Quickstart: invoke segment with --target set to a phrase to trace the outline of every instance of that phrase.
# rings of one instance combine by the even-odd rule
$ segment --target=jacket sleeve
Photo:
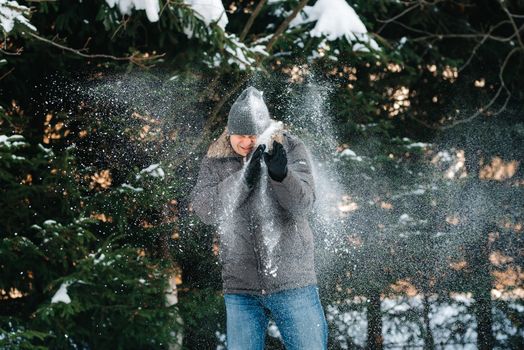
[[[228,213],[232,213],[236,207],[246,199],[249,192],[247,185],[242,179],[242,170],[233,173],[222,181],[214,169],[213,165],[209,158],[205,157],[201,166],[196,184],[191,194],[191,202],[192,208],[199,218],[206,224],[219,224],[225,217]]]
[[[287,175],[282,182],[269,179],[270,184],[274,190],[275,194],[280,205],[294,216],[301,216],[307,214],[312,210],[315,199],[315,189],[312,171],[310,158],[303,143],[299,140],[291,136],[287,136],[288,140],[288,149],[286,150],[288,159],[288,171]]]

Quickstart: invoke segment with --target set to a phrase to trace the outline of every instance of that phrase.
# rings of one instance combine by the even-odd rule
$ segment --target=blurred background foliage
[[[524,95],[524,2],[519,0],[348,1],[340,0],[296,1],[222,1],[219,18],[209,21],[187,0],[160,0],[154,14],[138,8],[141,1],[1,1],[0,14],[3,35],[0,47],[0,349],[106,349],[206,349],[225,348],[225,320],[215,231],[192,215],[187,196],[195,182],[199,163],[211,140],[223,131],[229,107],[243,87],[251,84],[264,91],[271,113],[307,141],[315,158],[336,178],[339,186],[322,200],[332,209],[329,223],[316,217],[318,271],[322,297],[330,327],[330,349],[365,348],[443,348],[518,349],[524,342],[524,309],[522,160],[524,129],[522,110]],[[346,21],[361,20],[368,33],[355,36],[312,35],[317,22],[293,23],[312,7],[320,11],[352,7],[358,15]],[[270,327],[267,348],[282,349],[277,333]],[[206,1],[217,8],[221,1]],[[122,10],[123,3],[137,5]]]

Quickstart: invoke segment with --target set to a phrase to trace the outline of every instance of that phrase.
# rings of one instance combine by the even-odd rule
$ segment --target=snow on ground
[[[472,308],[474,301],[470,294],[453,294],[450,301],[438,301],[436,297],[430,297],[428,301],[430,305],[429,322],[435,343],[435,350],[477,349],[477,324]],[[381,310],[383,314],[383,334],[384,349],[397,349],[401,348],[418,349],[424,349],[423,326],[424,328],[423,310],[424,306],[422,297],[419,295],[412,297],[385,298],[381,304]],[[326,319],[332,327],[332,336],[337,342],[341,349],[362,348],[366,346],[367,340],[367,316],[366,312],[367,302],[366,298],[355,298],[336,305],[329,305],[325,307]],[[494,320],[493,331],[500,347],[504,348],[504,341],[520,332],[520,336],[524,337],[524,330],[519,330],[501,310],[495,307],[493,309]],[[268,327],[268,334],[273,337],[281,339],[277,326],[271,321]],[[515,303],[509,303],[509,307],[517,310],[524,309],[522,305]]]
[[[337,307],[332,305],[328,305],[325,310],[327,322],[335,325],[334,329],[336,333],[334,337],[339,343],[340,347],[343,349],[347,349],[351,347],[348,341],[349,339],[352,344],[362,347],[364,347],[366,343],[366,332],[365,332],[367,325],[367,320],[365,316],[365,311],[357,310],[342,311]]]
[[[318,37],[325,36],[328,40],[333,41],[344,37],[350,42],[358,41],[366,43],[374,50],[380,50],[378,45],[368,34],[367,29],[354,10],[345,0],[319,0],[312,6],[305,6],[301,14],[290,23],[290,27],[295,27],[307,23],[317,21],[310,33],[311,37]],[[367,47],[360,43],[356,43],[352,46],[354,51],[369,51]]]
[[[225,333],[222,333],[218,331],[216,331],[215,334],[219,344],[217,346],[216,350],[226,350],[227,346],[226,342],[226,338],[227,338]]]
[[[403,197],[416,195],[414,196],[417,196],[423,195],[427,192],[430,192],[437,189],[437,187],[433,185],[429,186],[425,186],[419,184],[416,189],[398,193],[392,196],[391,195],[391,199],[396,200]]]
[[[407,214],[405,213],[399,217],[398,222],[401,224],[408,224],[408,223],[413,221],[413,218]]]
[[[465,294],[455,294],[451,296],[451,301],[442,302],[433,297],[429,298],[430,307],[429,322],[435,341],[436,349],[476,349],[477,335],[477,324],[472,308],[474,301],[471,295]],[[423,301],[421,296],[409,297],[387,298],[382,301],[381,306],[383,314],[383,329],[384,349],[395,349],[402,348],[421,349],[425,346],[421,328],[424,324],[423,315]],[[333,325],[334,336],[342,349],[350,349],[356,346],[365,347],[367,340],[367,329],[366,300],[348,300],[342,306],[336,305],[329,305],[325,307],[326,317],[329,323]],[[493,331],[497,341],[501,344],[510,337],[520,332],[521,336],[524,336],[524,330],[519,330],[500,309],[493,307],[494,322]],[[511,308],[518,310],[523,305],[509,303]]]

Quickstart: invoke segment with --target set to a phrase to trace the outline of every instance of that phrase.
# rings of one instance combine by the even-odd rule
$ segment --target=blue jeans
[[[324,313],[320,301],[317,286],[312,285],[306,287],[287,290],[266,295],[234,294],[224,294],[227,318],[227,338],[228,350],[264,350],[265,337],[270,315],[276,324],[280,332],[284,344],[287,350],[327,350],[327,325]]]

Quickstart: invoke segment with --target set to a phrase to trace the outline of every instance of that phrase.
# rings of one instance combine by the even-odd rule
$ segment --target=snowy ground
[[[439,301],[434,298],[430,299],[430,309],[429,320],[431,331],[433,335],[436,349],[477,349],[476,320],[471,308],[474,301],[471,296],[459,294],[452,297],[450,301],[445,302]],[[385,349],[395,349],[406,348],[415,349],[424,347],[424,340],[422,336],[424,331],[423,304],[420,296],[382,300],[381,308],[383,313],[383,336]],[[351,311],[341,311],[341,307],[330,305],[326,307],[326,316],[329,322],[334,324],[337,333],[334,338],[338,340],[341,348],[346,349],[365,346],[367,334],[366,301],[350,301]],[[519,332],[524,338],[524,329],[518,330],[502,311],[493,307],[493,331],[498,343],[503,344],[508,337]],[[509,307],[515,309],[520,313],[524,312],[523,303],[509,303]]]

